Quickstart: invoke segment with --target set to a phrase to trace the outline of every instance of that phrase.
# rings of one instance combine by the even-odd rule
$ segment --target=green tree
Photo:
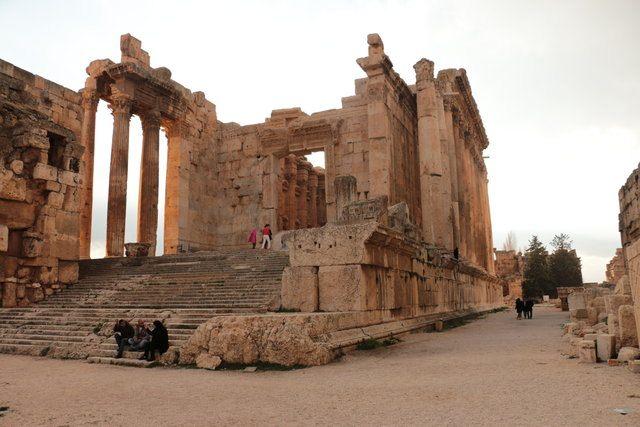
[[[531,239],[528,247],[525,252],[525,265],[523,285],[523,294],[525,298],[539,298],[548,293],[552,286],[549,276],[548,259],[549,255],[545,247],[535,234]]]
[[[577,255],[576,251],[572,247],[572,242],[567,234],[563,233],[555,236],[551,244],[554,249],[553,253],[549,257],[548,261],[550,278],[555,288],[560,287],[582,286],[583,282],[581,270],[581,260]]]

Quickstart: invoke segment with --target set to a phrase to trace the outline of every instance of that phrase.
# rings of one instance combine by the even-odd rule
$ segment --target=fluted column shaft
[[[159,142],[160,122],[161,118],[160,113],[156,111],[152,111],[141,117],[143,133],[142,150],[140,173],[140,183],[138,209],[137,240],[142,243],[150,243],[149,256],[155,256],[157,240],[158,208],[159,168]]]
[[[86,259],[90,258],[92,222],[93,180],[94,155],[95,139],[95,129],[96,115],[99,98],[95,91],[83,91],[82,96],[83,118],[81,134],[81,143],[84,148],[83,157],[82,156],[84,170],[83,174],[82,205],[80,216],[79,253],[81,259]]]
[[[316,172],[312,170],[309,175],[308,192],[309,196],[308,217],[308,227],[318,227],[318,213],[317,198],[318,180],[318,176]]]
[[[286,168],[286,178],[288,182],[288,193],[287,210],[289,229],[293,230],[297,228],[296,224],[297,216],[297,199],[296,195],[297,191],[297,159],[295,155],[291,155],[287,157]]]
[[[307,228],[307,185],[308,183],[309,171],[305,164],[301,162],[298,166],[297,173],[297,183],[299,191],[297,202],[298,200],[297,219],[299,223],[298,228]]]
[[[110,106],[114,119],[110,168],[108,200],[106,244],[106,255],[115,257],[124,255],[124,249],[127,182],[129,135],[129,129],[131,114],[131,99],[121,94],[114,95]]]

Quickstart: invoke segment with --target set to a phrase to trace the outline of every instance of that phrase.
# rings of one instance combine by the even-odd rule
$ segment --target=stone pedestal
[[[594,341],[590,340],[582,340],[579,344],[578,357],[579,355],[580,362],[585,363],[597,363],[596,345]]]
[[[598,360],[605,362],[615,357],[615,336],[611,334],[598,334],[596,344],[597,356]]]

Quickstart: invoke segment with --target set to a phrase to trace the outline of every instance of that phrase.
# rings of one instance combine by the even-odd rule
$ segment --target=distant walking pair
[[[272,232],[270,228],[270,224],[265,224],[262,230],[262,249],[270,249],[271,245],[272,237]],[[256,247],[258,230],[255,227],[251,232],[248,238],[248,242],[252,244],[252,248],[255,249]]]
[[[522,319],[523,313],[525,319],[532,319],[533,310],[534,302],[532,299],[527,299],[526,302],[521,300],[520,298],[516,298],[515,307],[517,314],[517,319]]]

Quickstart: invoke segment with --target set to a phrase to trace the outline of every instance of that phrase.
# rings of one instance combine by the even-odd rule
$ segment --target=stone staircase
[[[171,346],[177,349],[186,341],[199,325],[215,315],[264,312],[278,308],[282,271],[289,264],[287,252],[250,250],[225,250],[146,258],[112,258],[80,261],[80,282],[29,308],[0,308],[0,353],[26,354],[67,358],[88,358],[91,362],[146,365],[136,360],[140,353],[125,352],[125,358],[119,361],[110,358],[116,353],[116,345],[110,334],[115,321],[122,318],[132,321],[143,319],[150,322],[156,319],[163,320],[168,329]]]

